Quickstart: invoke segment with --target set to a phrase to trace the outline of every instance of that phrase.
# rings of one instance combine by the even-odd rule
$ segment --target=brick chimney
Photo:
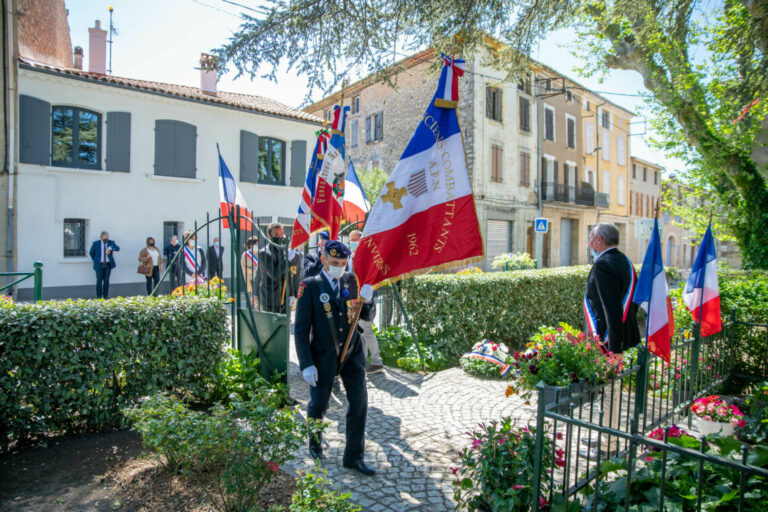
[[[74,53],[73,66],[75,69],[82,70],[83,68],[83,48],[77,45],[74,49]]]
[[[215,96],[217,95],[217,57],[206,53],[201,53],[200,61],[201,77],[201,89],[204,94]]]
[[[101,28],[100,20],[95,20],[95,27],[89,29],[89,72],[101,74],[106,74],[106,49],[107,31]]]

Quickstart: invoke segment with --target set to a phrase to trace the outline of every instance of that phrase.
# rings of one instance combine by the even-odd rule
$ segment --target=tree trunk
[[[766,229],[768,225],[768,187],[757,170],[753,161],[748,158],[743,158],[739,163],[739,170],[735,179],[741,194],[741,203],[739,207],[739,220],[734,233],[737,238],[743,261],[743,267],[748,268],[768,269],[768,233]]]

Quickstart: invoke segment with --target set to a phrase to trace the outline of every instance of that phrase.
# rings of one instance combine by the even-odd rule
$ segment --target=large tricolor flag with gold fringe
[[[347,113],[351,107],[339,107],[337,104],[334,108],[334,119],[331,132],[331,138],[320,169],[318,175],[315,193],[311,207],[311,211],[314,218],[329,229],[331,241],[337,239],[343,216],[343,209],[345,178],[347,167],[345,157],[345,142],[344,133]]]
[[[405,275],[461,261],[473,261],[483,257],[483,245],[473,197],[456,109],[458,98],[458,79],[463,74],[464,62],[443,56],[444,63],[436,92],[399,161],[384,186],[370,213],[354,259],[354,270],[361,285],[368,284],[376,287]]]
[[[308,241],[313,230],[312,227],[313,219],[310,209],[315,193],[318,172],[322,164],[324,156],[330,136],[328,132],[324,129],[317,132],[317,139],[307,174],[297,214],[292,231],[291,244],[292,249],[299,247]]]

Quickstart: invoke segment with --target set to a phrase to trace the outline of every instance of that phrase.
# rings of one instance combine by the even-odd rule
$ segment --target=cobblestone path
[[[326,419],[331,423],[324,433],[324,452],[326,456],[323,466],[339,489],[352,493],[351,501],[361,505],[364,511],[428,511],[441,512],[453,510],[452,487],[453,476],[450,467],[458,464],[457,451],[468,444],[467,431],[472,430],[481,422],[508,416],[516,417],[520,424],[535,423],[535,404],[526,405],[517,396],[505,397],[506,382],[473,378],[457,368],[424,375],[410,373],[387,367],[384,372],[368,376],[369,405],[366,430],[366,462],[378,471],[374,477],[367,477],[342,467],[345,428],[344,419],[347,403],[343,392],[334,392]],[[309,388],[300,375],[293,352],[290,373],[291,396],[301,403],[304,413],[309,397]],[[286,469],[313,468],[314,464],[305,447]]]

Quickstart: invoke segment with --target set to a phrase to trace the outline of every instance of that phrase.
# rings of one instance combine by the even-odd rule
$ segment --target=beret
[[[333,240],[326,243],[324,250],[327,254],[333,257],[340,258],[348,258],[351,254],[351,252],[347,246],[341,242],[337,240]]]

